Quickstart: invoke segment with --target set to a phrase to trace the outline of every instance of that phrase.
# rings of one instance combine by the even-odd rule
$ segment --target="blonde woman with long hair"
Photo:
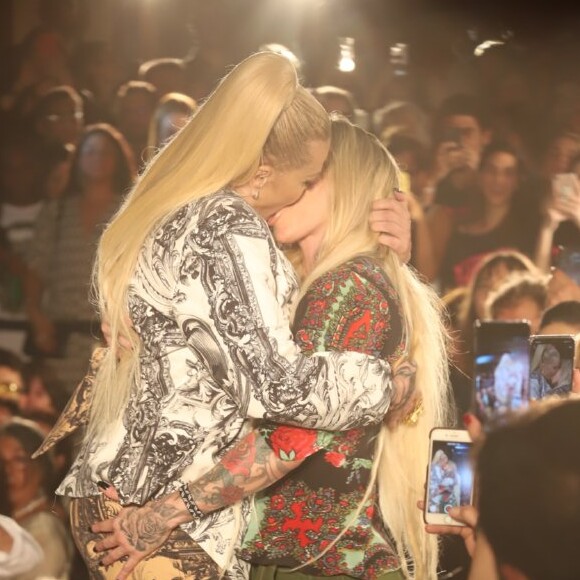
[[[286,478],[255,499],[255,509],[239,555],[257,564],[251,575],[255,579],[312,578],[322,577],[370,579],[435,578],[438,557],[436,539],[427,535],[416,502],[423,494],[430,428],[450,421],[445,335],[437,296],[391,251],[381,245],[362,217],[368,214],[374,200],[391,197],[398,186],[398,170],[392,158],[376,138],[344,120],[334,120],[332,127],[332,149],[326,174],[297,204],[280,211],[270,221],[277,240],[293,245],[292,256],[304,283],[294,322],[295,336],[304,352],[358,350],[387,360],[395,369],[395,391],[387,419],[381,424],[340,433],[263,423],[229,451],[215,468],[189,487],[199,516],[221,508],[247,493],[257,492],[291,472]],[[155,546],[152,537],[162,538],[173,525],[192,520],[176,493],[158,501],[172,515],[153,520],[151,510],[129,512],[116,539],[98,544],[98,549],[116,549],[110,561],[125,555],[135,562]],[[144,522],[156,523],[159,531],[148,536],[137,527]],[[140,548],[131,536],[138,536],[142,543]],[[127,538],[134,548],[126,550]]]
[[[288,322],[298,287],[292,269],[276,245],[265,222],[285,206],[295,202],[319,179],[329,150],[330,120],[320,105],[298,84],[294,67],[281,56],[265,52],[248,58],[230,72],[196,114],[148,166],[101,238],[94,272],[100,316],[110,324],[111,343],[100,364],[89,398],[90,409],[86,434],[75,462],[56,493],[73,498],[70,509],[74,536],[94,578],[127,577],[119,568],[101,566],[101,556],[91,548],[102,537],[90,531],[90,523],[109,517],[129,504],[138,506],[174,491],[194,515],[198,513],[187,482],[201,478],[248,428],[250,419],[266,419],[317,428],[340,429],[380,422],[387,411],[393,394],[390,366],[385,361],[357,353],[326,353],[305,357],[292,340]],[[199,525],[182,526],[168,534],[162,547],[141,565],[139,573],[156,577],[179,577],[214,578],[227,563],[230,578],[244,578],[248,571],[230,555],[237,532],[235,509],[215,511]],[[118,492],[119,504],[108,503],[99,490],[111,486]],[[131,348],[119,349],[120,336],[129,341]],[[164,508],[163,515],[173,514],[154,501],[151,510]],[[248,503],[241,503],[241,513],[248,512]]]

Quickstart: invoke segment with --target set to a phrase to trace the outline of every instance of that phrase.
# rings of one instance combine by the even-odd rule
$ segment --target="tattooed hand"
[[[417,367],[415,363],[408,361],[404,361],[395,368],[392,380],[393,386],[393,393],[391,402],[385,420],[389,427],[393,428],[402,422],[414,408],[418,405],[421,400],[421,393],[416,387],[415,380]]]
[[[116,517],[96,523],[90,527],[94,533],[106,534],[105,538],[97,543],[94,548],[96,552],[107,552],[100,562],[106,566],[124,558],[128,558],[116,579],[125,580],[139,562],[147,557],[164,544],[174,528],[183,521],[183,510],[172,504],[173,495],[159,500],[152,501],[141,507],[126,507]]]

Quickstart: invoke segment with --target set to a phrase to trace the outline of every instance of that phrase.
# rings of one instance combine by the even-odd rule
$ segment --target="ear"
[[[500,564],[499,567],[500,577],[504,580],[528,580],[528,577],[518,569],[513,566],[509,564]]]
[[[262,187],[273,175],[275,170],[273,166],[267,163],[262,163],[258,168],[252,180],[253,184],[258,187]]]

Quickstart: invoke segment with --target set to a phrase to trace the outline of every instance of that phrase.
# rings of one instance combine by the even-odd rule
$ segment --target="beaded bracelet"
[[[194,519],[198,520],[202,519],[205,515],[196,504],[193,498],[189,489],[188,485],[184,483],[183,485],[179,487],[179,493],[187,509]]]

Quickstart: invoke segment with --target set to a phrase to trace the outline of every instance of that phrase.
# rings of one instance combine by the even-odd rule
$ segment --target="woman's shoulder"
[[[225,188],[191,202],[185,209],[193,218],[196,229],[209,228],[216,233],[221,234],[225,233],[254,235],[259,237],[270,236],[268,227],[266,223],[243,198],[230,189]]]
[[[394,301],[398,301],[398,295],[391,281],[382,266],[376,261],[368,257],[356,257],[343,263],[323,274],[312,284],[312,288],[321,291],[343,293],[345,285],[364,295],[373,295],[378,294]]]

